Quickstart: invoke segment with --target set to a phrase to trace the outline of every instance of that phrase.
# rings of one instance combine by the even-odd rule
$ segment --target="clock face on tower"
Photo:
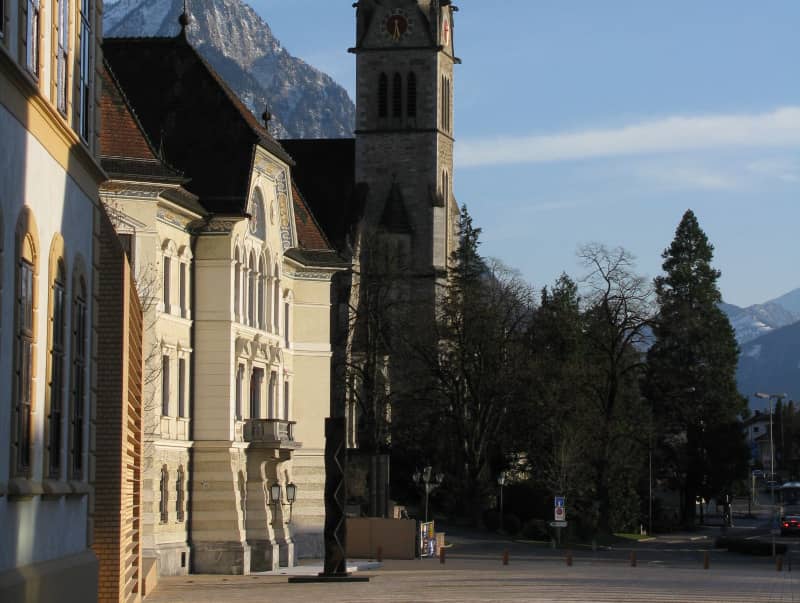
[[[409,33],[412,29],[412,24],[405,13],[402,9],[394,9],[385,20],[383,34],[389,39],[395,42],[401,41],[405,35]]]

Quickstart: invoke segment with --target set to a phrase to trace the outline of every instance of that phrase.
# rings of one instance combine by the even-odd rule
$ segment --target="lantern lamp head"
[[[287,501],[291,504],[295,503],[296,498],[296,494],[297,488],[295,484],[291,483],[286,485]]]
[[[272,504],[277,504],[281,502],[281,485],[278,483],[273,483],[270,487],[270,496]]]

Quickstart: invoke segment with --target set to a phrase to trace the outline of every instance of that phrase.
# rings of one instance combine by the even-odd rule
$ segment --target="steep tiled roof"
[[[363,196],[355,184],[355,141],[351,139],[299,140],[281,140],[281,144],[292,156],[296,163],[292,171],[296,185],[327,238],[338,251],[345,251],[347,236],[352,226],[360,219],[363,208]]]
[[[165,158],[192,179],[187,188],[198,196],[201,203],[210,212],[222,214],[241,214],[245,212],[255,144],[260,145],[287,163],[292,164],[291,158],[269,134],[218,75],[188,42],[182,34],[174,38],[105,38],[104,54],[135,109],[146,132],[163,153]]]
[[[101,75],[102,92],[101,97],[101,107],[100,154],[103,167],[111,176],[121,176],[133,179],[144,178],[154,178],[160,181],[183,181],[182,176],[175,170],[165,164],[158,156],[150,141],[147,137],[108,66],[104,63]]]
[[[295,221],[298,238],[299,246],[304,249],[311,250],[328,250],[333,249],[320,228],[317,222],[309,210],[305,200],[297,187],[296,183],[292,181],[292,189],[294,204]]]

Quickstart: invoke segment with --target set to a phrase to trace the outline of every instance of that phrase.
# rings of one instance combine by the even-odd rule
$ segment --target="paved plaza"
[[[381,564],[362,564],[358,575],[371,577],[369,583],[289,584],[287,575],[229,576],[194,575],[185,577],[162,578],[155,592],[146,599],[147,603],[266,602],[326,603],[343,602],[518,602],[525,601],[549,603],[629,602],[646,603],[669,601],[701,603],[776,602],[800,601],[800,573],[790,570],[790,557],[779,573],[772,558],[746,556],[710,549],[710,535],[674,536],[621,547],[576,548],[573,552],[573,565],[567,566],[564,551],[530,543],[454,536],[448,539],[452,546],[447,549],[445,565],[434,559],[405,561],[386,560]],[[290,572],[312,574],[320,569],[319,565],[305,565]],[[507,566],[502,564],[502,555],[508,549],[511,560]],[[705,551],[709,551],[710,568],[703,569]],[[636,551],[636,567],[631,566],[630,553]]]

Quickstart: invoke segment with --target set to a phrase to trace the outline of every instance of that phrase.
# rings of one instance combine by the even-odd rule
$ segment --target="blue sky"
[[[627,0],[461,0],[454,24],[454,40],[463,64],[457,68],[455,88],[456,165],[454,191],[459,202],[466,204],[483,232],[483,251],[518,269],[536,288],[551,283],[562,271],[581,277],[575,249],[590,241],[625,247],[637,257],[639,271],[651,277],[659,273],[663,248],[668,247],[683,211],[692,208],[716,249],[715,264],[723,273],[720,283],[725,300],[740,305],[762,302],[800,286],[800,80],[796,66],[800,51],[800,3],[796,0],[671,0],[667,3]],[[287,50],[330,74],[353,94],[354,58],[345,50],[354,43],[353,0],[252,0]]]

